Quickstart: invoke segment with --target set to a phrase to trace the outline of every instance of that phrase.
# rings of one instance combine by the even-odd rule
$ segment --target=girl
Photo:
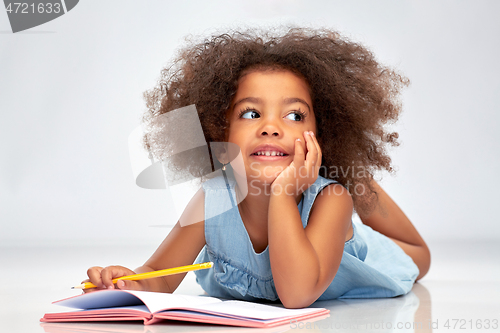
[[[367,49],[329,30],[292,29],[282,36],[254,32],[225,34],[185,48],[171,67],[164,69],[159,84],[145,95],[149,109],[143,120],[154,130],[154,119],[174,109],[195,103],[207,142],[227,142],[239,145],[248,184],[248,195],[237,205],[221,214],[213,214],[213,210],[236,196],[238,184],[231,182],[228,187],[221,177],[205,181],[202,194],[195,196],[189,205],[191,215],[201,211],[201,222],[187,225],[178,223],[146,264],[133,271],[121,266],[93,267],[88,270],[89,280],[100,288],[114,288],[174,292],[186,274],[141,281],[120,281],[114,286],[110,280],[121,276],[208,261],[214,262],[213,268],[196,272],[198,282],[210,296],[251,300],[279,300],[288,308],[306,307],[315,301],[337,298],[389,297],[405,294],[411,290],[413,283],[427,273],[430,263],[430,253],[424,241],[401,210],[373,179],[374,172],[383,169],[392,172],[391,161],[385,150],[387,145],[397,145],[397,133],[388,133],[382,125],[396,120],[401,110],[397,97],[401,88],[409,83],[405,78],[378,63]],[[152,131],[144,136],[146,148],[161,160],[163,147],[156,141]],[[363,224],[351,224],[353,209],[359,214]]]

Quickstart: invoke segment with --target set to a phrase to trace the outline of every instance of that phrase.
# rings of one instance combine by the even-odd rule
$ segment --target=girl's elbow
[[[298,308],[304,308],[309,306],[313,303],[322,295],[321,288],[305,288],[303,285],[302,288],[296,288],[292,291],[285,293],[281,293],[283,294],[278,296],[280,296],[280,300],[285,308],[295,309]]]
[[[310,306],[317,299],[312,299],[309,297],[305,296],[295,295],[296,296],[288,297],[280,297],[280,300],[284,307],[290,309],[295,309],[304,308]]]
[[[430,268],[431,262],[431,254],[429,248],[424,244],[425,245],[421,247],[421,253],[420,255],[418,269],[419,267],[419,274],[416,280],[417,281],[423,278],[428,272]]]

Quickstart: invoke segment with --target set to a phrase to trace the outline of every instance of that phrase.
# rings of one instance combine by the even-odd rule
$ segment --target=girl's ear
[[[213,165],[214,168],[213,171],[220,169],[224,169],[223,167],[229,164],[234,168],[238,169],[240,174],[245,175],[245,169],[242,160],[241,153],[240,149],[238,145],[230,142],[211,142],[210,147]]]
[[[228,158],[227,150],[222,150],[224,151],[220,151],[217,155],[217,158],[219,162],[223,165],[229,163]]]
[[[214,166],[214,171],[218,169],[222,168],[222,166],[228,163],[229,163],[229,159],[227,147],[225,142],[211,142],[210,144],[210,148],[212,155],[212,159]]]

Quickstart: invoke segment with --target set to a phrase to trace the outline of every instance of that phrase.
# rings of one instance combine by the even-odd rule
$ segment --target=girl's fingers
[[[313,136],[311,136],[311,132],[307,132],[303,134],[306,139],[307,149],[308,150],[306,158],[306,166],[308,169],[308,171],[317,164],[318,156],[318,150],[316,145],[315,145]]]
[[[311,138],[312,136],[312,140],[316,147],[318,153],[317,156],[316,164],[315,164],[318,168],[321,166],[322,160],[322,156],[321,149],[318,142],[316,137],[312,131],[311,134],[312,132]]]
[[[139,282],[135,281],[125,280],[121,280],[117,281],[116,285],[118,289],[127,290],[143,290],[142,286]]]
[[[305,150],[302,145],[302,140],[298,139],[295,142],[295,146],[294,157],[293,162],[296,168],[298,168],[304,165],[305,157]]]
[[[102,282],[105,287],[109,289],[114,289],[114,285],[112,281],[115,278],[121,277],[123,276],[135,274],[134,272],[129,269],[126,268],[121,266],[111,266],[107,267],[101,271],[101,276]]]
[[[112,267],[105,267],[101,272],[101,276],[103,287],[106,288],[113,289],[114,287],[113,282],[112,284],[113,275],[112,271]]]
[[[89,278],[89,279],[82,282],[86,282],[90,281],[91,282],[98,287],[102,288],[106,288],[105,287],[102,282],[101,276],[101,272],[103,269],[104,268],[97,266],[93,266],[95,267],[92,267],[87,270],[87,274]]]

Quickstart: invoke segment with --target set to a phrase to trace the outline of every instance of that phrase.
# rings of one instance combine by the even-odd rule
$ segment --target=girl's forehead
[[[291,71],[283,69],[268,69],[266,70],[255,70],[243,73],[243,75],[239,78],[236,92],[231,104],[233,104],[241,97],[250,97],[244,95],[259,94],[265,96],[271,96],[274,94],[278,94],[291,95],[289,96],[282,96],[287,98],[294,97],[300,97],[295,95],[299,95],[303,98],[311,99],[310,88],[305,79],[296,74]]]

